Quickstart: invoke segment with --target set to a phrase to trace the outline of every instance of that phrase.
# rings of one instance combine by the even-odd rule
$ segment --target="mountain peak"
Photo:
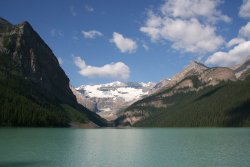
[[[208,68],[208,67],[201,63],[194,60],[186,67],[191,67],[196,68],[200,67],[204,68]]]
[[[62,101],[66,101],[69,99],[71,100],[75,98],[71,91],[69,87],[69,80],[65,73],[60,66],[55,56],[52,51],[49,47],[42,39],[39,35],[32,27],[29,22],[25,21],[21,23],[16,25],[11,25],[7,20],[0,18],[0,32],[3,32],[3,34],[0,38],[0,47],[9,50],[8,56],[11,63],[26,79],[37,84],[39,84],[45,89],[49,91],[53,90],[58,98]],[[9,43],[2,43],[3,39],[8,39]],[[9,35],[10,33],[15,35]],[[11,26],[5,25],[10,24]]]
[[[0,17],[0,27],[5,33],[5,31],[9,31],[11,28],[12,27],[17,27],[24,30],[25,31],[32,31],[30,30],[34,31],[31,25],[28,21],[23,21],[22,23],[15,25],[12,24],[8,21],[3,18]]]
[[[13,26],[11,23],[4,19],[0,17],[0,32],[2,33],[9,29],[11,29]]]
[[[192,59],[191,64],[198,64],[200,63],[195,60],[193,60]]]
[[[28,21],[25,21],[21,23],[16,25],[16,27],[18,27],[21,31],[23,35],[28,36],[32,36],[36,37],[39,41],[43,41],[42,40],[39,35],[35,32],[32,26]]]
[[[11,23],[4,19],[5,18],[0,17],[0,24],[6,24],[13,25]]]
[[[188,76],[190,76],[200,74],[204,71],[208,69],[208,67],[203,64],[196,61],[192,61],[185,69],[173,77],[173,80],[177,82]]]
[[[3,104],[5,106],[9,105],[4,113],[0,112],[0,125],[11,126],[68,126],[70,122],[87,122],[91,120],[100,125],[106,125],[106,121],[99,116],[91,112],[77,103],[75,95],[72,92],[69,86],[69,79],[59,64],[56,57],[48,46],[27,21],[20,24],[14,25],[1,18],[0,23],[0,69],[1,75],[0,79],[1,83],[1,88],[0,99],[11,99],[11,101],[7,100]],[[9,118],[3,120],[3,115],[8,114]],[[12,102],[18,105],[12,106]],[[17,114],[22,114],[22,118]]]
[[[28,21],[23,21],[23,22],[18,25],[18,26],[22,26],[24,28],[33,29],[31,25]]]

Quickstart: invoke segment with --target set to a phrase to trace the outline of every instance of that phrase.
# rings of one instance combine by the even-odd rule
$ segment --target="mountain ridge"
[[[233,72],[234,71],[237,78],[240,78],[243,73],[247,71],[250,67],[250,56],[248,56],[248,58],[240,64],[238,64],[238,65],[231,68],[232,70],[233,68]]]
[[[82,85],[75,89],[79,92],[77,92],[73,91],[78,99],[79,103],[86,107],[95,112],[104,118],[109,120],[113,120],[116,119],[118,112],[134,102],[139,99],[148,94],[149,90],[154,86],[154,83],[150,82],[146,83],[142,82],[123,82],[115,81],[117,82],[105,83],[107,84],[87,85]]]
[[[179,94],[184,96],[193,92],[194,95],[199,94],[199,92],[204,92],[204,90],[216,88],[216,86],[224,83],[224,87],[232,82],[240,82],[236,77],[234,72],[232,69],[225,67],[216,67],[210,68],[200,63],[192,62],[180,72],[174,76],[172,80],[168,80],[157,90],[153,91],[149,96],[134,103],[126,109],[120,116],[117,120],[120,125],[132,125],[144,120],[145,119],[150,119],[150,115],[155,113],[151,111],[157,111],[166,110],[171,107],[177,105],[178,101],[173,101],[170,99],[175,99]],[[171,102],[166,101],[165,99],[169,99]]]

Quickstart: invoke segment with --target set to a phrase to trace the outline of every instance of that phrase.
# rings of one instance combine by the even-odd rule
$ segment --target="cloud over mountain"
[[[247,42],[243,42],[237,45],[233,48],[231,49],[227,52],[217,52],[212,55],[207,59],[205,63],[208,64],[216,65],[221,66],[232,66],[240,63],[246,59],[250,54],[250,41],[245,41]]]
[[[117,32],[114,32],[113,35],[112,39],[110,41],[115,44],[118,49],[123,53],[127,52],[130,53],[135,52],[137,48],[137,44],[136,41],[133,40],[129,38],[124,37],[123,35]]]
[[[250,36],[250,23],[249,21],[246,25],[241,27],[236,38],[231,39],[226,45],[229,49],[228,51],[220,51],[216,52],[210,56],[209,56],[205,62],[207,64],[221,66],[232,66],[241,63],[247,59],[250,55],[250,40],[249,42]]]
[[[122,80],[126,80],[129,78],[130,74],[130,70],[128,66],[122,62],[118,62],[114,63],[106,64],[100,67],[99,67],[88,65],[85,62],[81,57],[76,56],[75,58],[74,56],[74,62],[76,66],[80,69],[79,72],[82,76],[85,76],[91,78],[98,78],[96,77],[102,78],[106,78]]]

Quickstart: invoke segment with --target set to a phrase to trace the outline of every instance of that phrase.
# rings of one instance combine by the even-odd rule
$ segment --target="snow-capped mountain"
[[[106,83],[108,84],[90,85],[83,85],[75,89],[80,92],[80,96],[78,92],[76,98],[86,99],[94,103],[97,109],[93,112],[96,112],[101,116],[109,120],[111,120],[117,118],[117,112],[122,109],[126,107],[132,103],[147,95],[148,95],[149,91],[154,87],[155,83],[150,82],[146,83],[140,82],[141,83],[133,82],[120,82],[116,81],[118,82]],[[88,108],[88,104],[85,104],[86,100],[78,100],[82,105]]]

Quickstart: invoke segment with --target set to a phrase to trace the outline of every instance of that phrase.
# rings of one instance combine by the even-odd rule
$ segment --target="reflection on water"
[[[50,162],[48,161],[14,161],[16,162],[11,161],[7,162],[3,161],[4,162],[0,162],[0,167],[27,167],[31,166],[30,167],[39,165],[40,166],[48,166]]]
[[[126,167],[169,167],[204,167],[208,166],[219,167],[225,167],[248,166],[250,163],[250,129],[212,128],[199,128],[195,129],[189,128],[180,129],[176,128],[148,129],[83,129],[37,128],[2,128],[0,131],[0,167],[22,167],[26,166],[43,167],[65,167],[74,166],[79,167],[83,166],[90,167],[94,166],[107,167],[113,166]]]

